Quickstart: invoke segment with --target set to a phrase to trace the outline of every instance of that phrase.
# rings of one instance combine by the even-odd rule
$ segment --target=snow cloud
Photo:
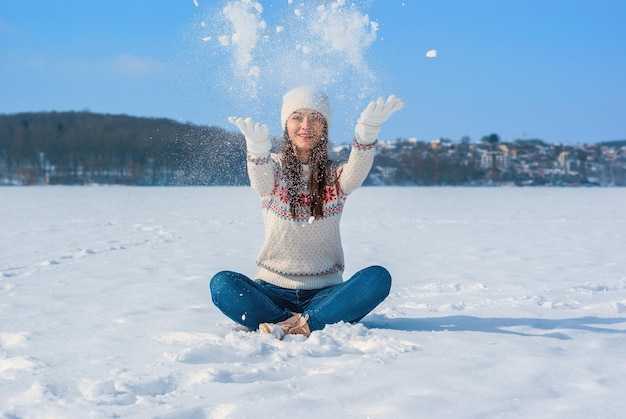
[[[316,15],[311,28],[313,34],[319,38],[321,48],[327,48],[329,53],[341,53],[346,54],[346,60],[349,65],[356,68],[363,68],[365,64],[363,58],[363,53],[376,39],[376,34],[378,30],[378,23],[370,21],[369,16],[352,7],[345,7],[345,1],[338,1],[333,3],[328,7],[322,5],[317,8]]]
[[[227,90],[243,98],[256,98],[264,92],[275,91],[280,92],[304,82],[321,86],[343,88],[351,86],[349,96],[366,96],[375,84],[375,78],[367,63],[366,52],[377,38],[378,23],[370,19],[369,15],[362,10],[369,2],[351,2],[343,0],[320,2],[288,1],[281,5],[271,4],[271,13],[266,14],[262,2],[255,0],[229,0],[220,10],[208,12],[201,20],[209,23],[199,27],[198,39],[203,40],[204,47],[213,47],[231,66],[219,77]],[[212,65],[222,60],[212,60]]]
[[[267,26],[265,22],[261,17],[263,10],[262,5],[254,0],[246,0],[229,3],[223,10],[224,15],[231,25],[232,31],[230,35],[220,37],[223,46],[233,45],[234,55],[237,67],[242,74],[247,73],[248,66],[253,59],[253,53],[256,48],[261,32],[265,30]]]

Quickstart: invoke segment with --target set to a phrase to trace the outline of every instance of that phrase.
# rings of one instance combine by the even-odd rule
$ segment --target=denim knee
[[[389,292],[391,287],[392,279],[390,272],[385,268],[381,266],[375,265],[365,269],[371,272],[367,272],[374,279],[375,277],[376,285],[382,289],[387,289],[387,293]]]
[[[214,275],[211,279],[209,283],[209,287],[213,302],[216,303],[216,298],[222,290],[227,290],[232,289],[240,274],[230,271],[220,271]]]
[[[223,286],[223,283],[225,279],[229,277],[228,272],[229,271],[222,271],[217,273],[213,276],[209,282],[209,288],[212,294],[216,291]]]

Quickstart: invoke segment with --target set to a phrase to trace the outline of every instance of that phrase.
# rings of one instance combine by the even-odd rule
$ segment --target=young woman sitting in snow
[[[287,92],[283,98],[281,120],[284,131],[284,144],[279,154],[270,154],[271,142],[267,126],[256,123],[250,118],[229,118],[229,122],[237,126],[245,137],[247,148],[247,165],[252,188],[261,196],[265,230],[265,240],[257,260],[259,270],[253,281],[241,273],[226,271],[218,272],[209,283],[213,302],[227,317],[244,326],[282,338],[287,334],[310,335],[311,331],[323,329],[325,325],[340,322],[357,322],[384,300],[390,292],[391,276],[384,267],[372,266],[355,273],[349,280],[343,281],[344,260],[339,224],[344,204],[348,195],[363,183],[373,163],[377,137],[382,124],[396,111],[403,107],[403,101],[393,96],[371,102],[361,114],[356,125],[354,142],[348,161],[342,165],[328,159],[328,129],[331,122],[331,110],[328,95],[310,86],[302,86]]]

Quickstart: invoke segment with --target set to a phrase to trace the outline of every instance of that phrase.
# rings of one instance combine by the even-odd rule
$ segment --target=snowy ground
[[[16,187],[0,189],[0,418],[158,417],[171,418],[339,418],[496,418],[623,418],[626,392],[626,189],[408,188],[361,188],[349,198],[342,225],[348,275],[367,265],[382,264],[390,270],[394,279],[391,296],[359,325],[337,324],[312,334],[308,341],[297,338],[281,341],[237,328],[213,307],[206,285],[213,273],[224,268],[254,274],[254,259],[263,239],[259,201],[249,188]]]

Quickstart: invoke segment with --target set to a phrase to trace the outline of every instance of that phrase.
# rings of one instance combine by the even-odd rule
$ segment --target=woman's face
[[[300,161],[304,162],[308,161],[309,156],[314,147],[319,143],[324,133],[326,126],[326,121],[322,114],[312,109],[301,109],[292,113],[287,120],[287,127],[288,135],[294,147],[297,156]]]

